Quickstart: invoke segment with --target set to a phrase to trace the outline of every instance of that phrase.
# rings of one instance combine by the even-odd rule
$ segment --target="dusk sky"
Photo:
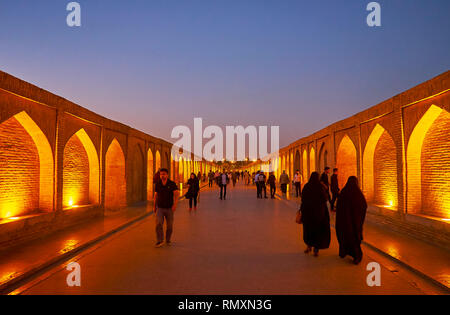
[[[66,25],[68,0],[0,0],[0,69],[63,97],[106,117],[116,120],[152,135],[174,142],[170,137],[171,129],[178,125],[192,125],[194,117],[202,117],[205,125],[280,125],[281,146],[285,146],[334,122],[346,118],[450,69],[450,0],[395,0],[379,1],[382,9],[382,27],[369,28],[366,23],[368,0],[333,0],[325,1],[281,0],[222,0],[137,0],[123,1],[89,0],[80,1],[82,12],[82,27],[72,29]]]

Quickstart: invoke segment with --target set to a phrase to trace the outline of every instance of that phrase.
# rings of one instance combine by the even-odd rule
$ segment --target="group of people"
[[[330,218],[327,202],[329,202],[331,210],[336,212],[336,220],[335,224],[336,234],[339,245],[339,255],[342,259],[348,255],[352,257],[355,264],[359,264],[362,259],[361,243],[363,238],[363,228],[367,207],[367,202],[362,192],[359,187],[358,180],[355,176],[349,177],[347,182],[342,191],[339,190],[338,179],[338,170],[334,169],[330,185],[328,180],[328,176],[330,168],[326,167],[321,177],[318,172],[313,172],[310,177],[309,181],[305,184],[301,193],[301,205],[299,211],[301,215],[301,222],[303,225],[303,239],[307,247],[304,252],[307,254],[313,251],[315,256],[318,256],[319,250],[329,248],[331,239]],[[330,198],[330,189],[332,196]]]
[[[300,173],[296,172],[293,182],[298,196],[301,196],[301,204],[299,212],[303,226],[303,239],[306,245],[305,254],[312,252],[317,256],[320,250],[329,248],[331,240],[330,215],[327,203],[331,204],[329,209],[336,212],[336,222],[335,226],[336,234],[339,245],[339,255],[342,259],[348,255],[352,257],[355,264],[359,264],[362,259],[361,243],[363,238],[363,226],[366,214],[367,204],[365,197],[359,187],[358,180],[355,176],[350,176],[344,188],[340,191],[338,181],[338,169],[334,169],[330,184],[329,179],[330,168],[326,167],[322,175],[314,171],[300,193],[297,187],[302,185]],[[154,178],[155,192],[154,201],[154,209],[156,216],[156,230],[157,240],[156,247],[162,247],[164,240],[163,225],[165,220],[167,225],[165,239],[167,245],[171,245],[171,237],[173,229],[173,216],[178,203],[177,184],[169,179],[169,171],[163,168],[158,171]],[[229,183],[243,178],[245,184],[249,185],[249,172],[224,172],[209,172],[208,177],[210,186],[215,182],[220,188],[220,199],[225,200]],[[274,174],[270,173],[268,179],[262,170],[252,176],[257,188],[257,198],[267,198],[266,185],[269,183],[271,198],[275,198],[276,186],[276,179]],[[189,210],[196,209],[200,190],[199,177],[193,172],[187,183],[188,189],[185,196],[189,201]],[[284,170],[280,178],[280,184],[282,191],[286,193],[287,185],[290,181],[289,177]]]

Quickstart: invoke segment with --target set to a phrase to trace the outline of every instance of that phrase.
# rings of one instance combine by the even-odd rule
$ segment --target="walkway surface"
[[[294,222],[296,207],[287,206],[287,201],[276,199],[258,200],[254,189],[239,185],[235,188],[230,188],[227,200],[219,201],[217,189],[201,192],[199,209],[195,212],[188,212],[187,201],[182,201],[176,213],[173,245],[155,249],[154,216],[149,216],[110,237],[73,258],[81,267],[81,287],[68,287],[65,280],[69,272],[64,269],[67,263],[59,265],[24,286],[16,293],[31,294],[221,294],[420,294],[425,293],[415,280],[393,269],[390,262],[386,263],[384,258],[368,248],[364,247],[365,256],[361,264],[355,267],[349,259],[340,259],[337,254],[337,244],[334,234],[330,249],[321,252],[318,258],[303,253],[304,245],[300,237],[302,228]],[[367,264],[375,261],[381,264],[381,287],[370,287],[365,283],[369,273],[366,269]]]
[[[441,286],[450,290],[450,252],[438,246],[433,245],[405,234],[390,230],[386,227],[371,223],[370,220],[366,220],[364,227],[364,244],[371,247],[422,275],[431,279]],[[278,195],[279,198],[289,203],[291,207],[298,209],[301,200],[289,194],[284,196]],[[331,218],[332,222],[332,226],[334,226],[335,213],[332,213]]]

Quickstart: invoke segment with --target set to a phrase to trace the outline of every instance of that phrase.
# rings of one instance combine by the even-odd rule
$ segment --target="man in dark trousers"
[[[331,183],[330,190],[331,188],[332,197],[330,205],[331,205],[331,210],[334,211],[334,206],[337,199],[340,191],[338,183],[338,170],[336,167],[333,171],[333,175],[331,177]]]
[[[227,188],[228,182],[229,184],[229,179],[227,174],[225,170],[219,176],[219,180],[218,178],[220,189],[220,199],[222,200],[226,200]]]
[[[325,190],[328,196],[328,200],[330,203],[331,205],[331,199],[329,191],[329,182],[328,175],[330,171],[330,167],[325,167],[324,171],[321,176],[320,179],[320,181],[324,187]]]
[[[265,172],[260,171],[257,179],[260,187],[260,189],[259,194],[260,192],[260,197],[262,200],[262,193],[264,190],[264,198],[267,199],[268,197],[267,198],[266,181],[266,177],[264,173]]]
[[[156,215],[156,232],[157,240],[156,247],[162,247],[164,239],[164,234],[163,230],[164,220],[166,220],[166,244],[171,246],[171,237],[173,229],[173,220],[178,201],[178,194],[174,193],[179,190],[177,184],[169,179],[169,173],[167,169],[163,168],[159,171],[160,180],[156,183],[154,199],[154,211]]]
[[[268,182],[270,186],[270,191],[271,199],[275,199],[276,189],[276,178],[273,172],[270,173],[267,183]]]

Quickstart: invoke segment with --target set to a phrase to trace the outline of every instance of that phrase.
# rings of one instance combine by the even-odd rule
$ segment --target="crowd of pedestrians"
[[[338,181],[338,169],[334,168],[330,178],[330,168],[326,167],[321,175],[317,172],[312,173],[307,183],[302,188],[302,177],[298,169],[295,173],[292,181],[296,197],[301,199],[301,204],[297,217],[297,223],[303,224],[303,240],[306,245],[305,254],[313,252],[317,258],[320,250],[329,248],[331,239],[330,216],[330,211],[336,213],[336,234],[339,245],[339,256],[343,258],[348,255],[352,257],[355,264],[359,264],[362,259],[361,243],[363,238],[363,228],[367,207],[367,203],[358,183],[358,179],[354,176],[349,177],[347,182],[341,192]],[[227,187],[232,183],[233,187],[241,180],[245,186],[255,184],[258,199],[267,199],[267,186],[269,186],[270,199],[275,199],[277,188],[277,179],[273,171],[266,175],[262,170],[251,174],[247,171],[223,172],[211,171],[207,174],[197,173],[192,173],[187,183],[188,188],[185,197],[189,202],[189,211],[196,210],[200,194],[200,182],[208,183],[209,188],[217,185],[220,189],[219,199],[227,200]],[[179,189],[175,182],[169,180],[168,169],[160,169],[154,176],[155,197],[154,208],[156,216],[156,223],[157,247],[162,246],[164,241],[163,225],[165,220],[167,225],[165,236],[166,245],[170,245],[173,228],[173,215],[176,210],[179,194],[173,193]],[[287,173],[283,170],[279,180],[282,195],[287,193],[287,188],[291,181]]]

